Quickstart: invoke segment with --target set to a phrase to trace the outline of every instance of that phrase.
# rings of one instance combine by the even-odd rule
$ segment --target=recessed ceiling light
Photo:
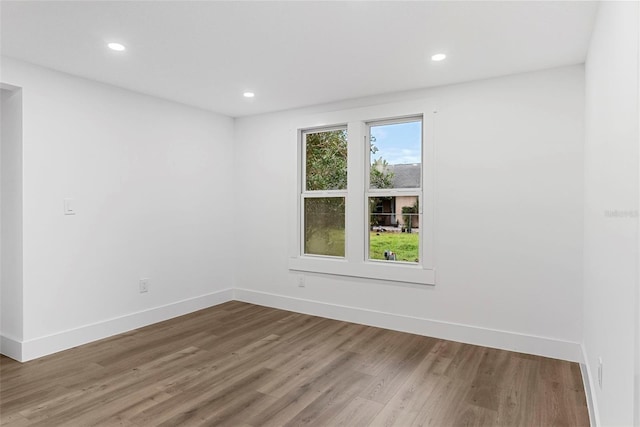
[[[119,43],[113,42],[109,43],[106,45],[111,49],[115,51],[122,51],[126,50],[126,47],[123,45]]]
[[[440,54],[435,54],[431,56],[432,61],[441,61],[445,59],[446,57],[446,55],[442,53],[438,53]]]
[[[247,98],[251,98],[255,97],[255,94],[252,92],[251,92],[248,91],[243,93],[243,96]]]

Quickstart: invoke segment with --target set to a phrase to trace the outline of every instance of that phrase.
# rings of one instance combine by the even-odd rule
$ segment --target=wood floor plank
[[[103,405],[97,409],[84,414],[84,417],[75,417],[73,422],[79,425],[104,426],[114,425],[114,422],[124,425],[135,425],[130,419],[149,408],[169,400],[172,396],[166,393],[155,391],[152,385],[141,389],[136,393],[129,394],[113,401],[108,405]]]
[[[183,426],[199,425],[204,424],[213,419],[228,407],[232,407],[240,402],[244,404],[248,395],[252,398],[259,392],[249,392],[253,386],[265,381],[273,371],[263,368],[252,370],[247,374],[231,379],[219,385],[212,381],[206,389],[198,389],[198,394],[190,393],[190,389],[186,389],[186,393],[172,397],[169,401],[157,405],[132,419],[132,421],[140,425]]]
[[[434,369],[440,359],[439,353],[440,345],[436,342],[429,353],[421,360],[419,364],[412,373],[401,386],[397,392],[376,416],[372,425],[381,426],[404,425],[411,425],[413,421],[417,416],[418,412],[425,404],[425,400],[433,391],[438,382],[433,379],[435,370]],[[439,372],[441,366],[437,366]]]
[[[335,416],[328,420],[327,425],[338,427],[342,426],[357,427],[362,427],[371,425],[373,420],[385,405],[359,397],[357,397],[352,400],[340,411],[336,411]]]
[[[469,383],[467,379],[459,378],[451,378],[444,376],[438,376],[433,379],[435,384],[430,393],[425,399],[425,403],[411,425],[422,426],[430,426],[455,425],[461,412],[466,409],[468,405],[464,402],[464,398],[469,388]]]
[[[469,405],[478,406],[493,411],[497,411],[499,403],[499,385],[502,381],[507,371],[506,369],[510,359],[509,354],[499,350],[493,349],[486,349],[480,358],[481,362],[475,375],[465,399]],[[509,381],[513,381],[512,377]]]
[[[8,427],[21,427],[30,425],[30,421],[25,418],[19,413],[14,413],[7,416],[2,416],[0,419],[0,425]]]
[[[245,427],[299,425],[358,426],[587,426],[589,419],[579,366],[574,363],[463,344],[232,301],[224,304],[22,364],[1,356],[0,361],[0,425],[8,427],[37,426],[88,426],[211,425]]]
[[[361,394],[362,397],[385,404],[387,404],[405,382],[414,372],[420,363],[426,356],[434,345],[433,341],[424,339],[424,337],[420,337],[414,336],[411,340],[414,345],[410,347],[407,347],[403,357],[391,358],[391,362],[385,365],[383,369],[376,375],[371,383]]]
[[[354,370],[347,375],[341,375],[332,383],[330,387],[325,388],[315,399],[293,418],[284,426],[313,425],[328,425],[329,421],[335,413],[344,410],[348,403],[357,397],[360,389],[366,382],[370,380],[370,376]]]
[[[77,389],[61,395],[42,404],[20,412],[24,416],[37,425],[41,423],[45,425],[56,425],[69,422],[87,413],[91,414],[97,409],[107,405],[111,406],[112,402],[121,396],[131,394],[148,385],[154,384],[160,379],[182,370],[186,361],[203,353],[193,346],[182,351],[169,354],[161,358],[146,363],[127,372],[121,372],[103,381],[96,382],[89,387]]]

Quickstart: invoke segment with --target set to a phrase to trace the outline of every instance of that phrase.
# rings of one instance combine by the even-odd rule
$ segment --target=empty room
[[[4,1],[0,1],[0,279],[0,426],[295,426],[640,426],[640,150],[640,1]]]

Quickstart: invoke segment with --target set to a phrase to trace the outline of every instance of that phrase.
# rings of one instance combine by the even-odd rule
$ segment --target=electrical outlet
[[[602,390],[603,382],[603,362],[601,357],[599,357],[598,360],[598,384],[600,389]]]
[[[149,279],[145,278],[143,278],[139,280],[139,292],[142,293],[147,293],[149,290]]]
[[[297,279],[298,287],[304,288],[306,286],[305,281],[305,276],[303,275],[298,275]]]

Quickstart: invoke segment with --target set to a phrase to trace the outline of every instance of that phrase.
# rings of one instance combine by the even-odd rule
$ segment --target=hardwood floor
[[[578,364],[464,344],[278,310],[235,301],[22,364],[2,356],[0,360],[0,424],[4,426],[83,426],[88,425],[157,426],[225,425],[234,426],[278,426],[307,424],[329,426],[584,426],[589,424],[585,397]]]

